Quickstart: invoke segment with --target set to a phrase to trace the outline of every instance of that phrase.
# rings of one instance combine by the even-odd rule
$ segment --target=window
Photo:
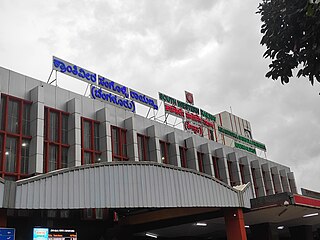
[[[242,184],[245,184],[246,183],[245,178],[245,165],[243,164],[239,164],[240,173]]]
[[[68,118],[69,114],[65,112],[47,107],[45,107],[45,128],[44,151],[44,171],[48,172],[62,168],[68,167],[68,151],[69,147],[68,140]]]
[[[220,179],[218,180],[222,180],[220,175],[219,166],[219,158],[214,156],[212,156],[213,165],[214,169],[215,178]]]
[[[150,160],[149,151],[149,138],[150,137],[146,136],[140,134],[137,134],[138,148],[139,160],[142,161],[146,161]]]
[[[283,192],[288,192],[289,190],[288,189],[287,178],[284,176],[280,176],[282,186]]]
[[[91,119],[83,118],[81,119],[82,123],[81,129],[82,131],[82,140],[81,142],[82,146],[81,151],[82,149],[82,164],[89,164],[99,162],[101,161],[101,155],[99,143],[99,122]]]
[[[162,163],[168,164],[169,162],[169,145],[171,145],[167,142],[161,140],[159,141],[160,143],[161,159]]]
[[[127,161],[128,159],[127,155],[126,140],[126,129],[123,129],[115,126],[111,126],[111,131],[112,145],[112,149],[113,161]]]
[[[17,180],[28,176],[29,153],[30,141],[32,137],[30,135],[30,112],[31,102],[8,95],[2,94],[1,97],[1,105],[0,128],[0,177],[11,180]]]
[[[214,133],[213,130],[209,129],[208,128],[209,138],[209,139],[215,141]]]
[[[235,186],[236,182],[235,183],[234,178],[232,170],[232,163],[233,165],[232,161],[227,160],[228,170],[230,181],[231,186]]]
[[[180,157],[181,161],[181,167],[187,168],[187,153],[186,155],[187,151],[187,148],[185,147],[179,146]]]
[[[294,188],[294,183],[293,179],[288,178],[289,187],[288,185],[289,189],[290,187],[290,192],[294,192],[295,191]]]
[[[198,168],[200,172],[204,172],[203,161],[204,154],[200,152],[197,152],[197,154]]]
[[[257,198],[258,196],[258,188],[256,178],[256,170],[255,168],[251,168],[252,178],[253,179],[254,191]]]
[[[272,181],[274,188],[275,195],[276,194],[280,192],[277,190],[275,179],[275,174],[272,173],[271,175],[272,177]]]
[[[268,184],[267,181],[267,172],[266,171],[262,171],[263,180],[266,192],[266,195],[270,195],[270,191],[267,184]]]

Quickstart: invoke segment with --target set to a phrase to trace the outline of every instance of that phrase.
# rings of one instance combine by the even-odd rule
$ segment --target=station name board
[[[217,119],[213,115],[205,111],[194,106],[181,101],[175,99],[162,93],[159,93],[159,99],[169,104],[177,107],[186,111],[194,113],[201,116],[201,117],[214,122]]]
[[[234,132],[220,126],[218,126],[218,131],[223,134],[233,138],[237,140],[239,140],[250,145],[260,149],[264,151],[266,151],[266,146],[262,143],[256,141],[245,137],[238,134]]]
[[[76,65],[63,60],[53,56],[53,69],[87,83],[91,85],[90,93],[92,98],[95,99],[112,104],[130,111],[135,112],[136,110],[135,103],[138,103],[154,109],[154,110],[158,110],[157,100],[144,94],[115,82],[109,79],[80,67]]]

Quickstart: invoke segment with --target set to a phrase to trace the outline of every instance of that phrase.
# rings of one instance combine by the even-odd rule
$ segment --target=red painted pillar
[[[0,227],[7,227],[7,218],[6,209],[0,209]]]
[[[242,209],[238,208],[233,208],[225,210],[224,216],[225,220],[227,237],[227,240],[247,240],[245,227],[243,214]]]

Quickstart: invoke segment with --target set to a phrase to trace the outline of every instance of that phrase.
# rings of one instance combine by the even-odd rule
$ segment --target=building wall
[[[100,122],[100,147],[102,154],[101,161],[112,161],[111,126],[117,126],[127,130],[127,150],[129,161],[139,161],[137,133],[149,136],[149,144],[150,161],[162,163],[159,139],[169,143],[169,164],[181,167],[179,148],[181,146],[186,147],[187,167],[199,171],[197,152],[201,152],[203,157],[203,172],[214,177],[214,170],[213,157],[218,157],[221,180],[229,185],[233,182],[244,185],[243,178],[247,182],[251,182],[255,187],[255,196],[262,196],[281,191],[289,191],[296,192],[295,180],[290,168],[257,156],[242,150],[230,147],[218,142],[186,132],[146,118],[120,108],[59,88],[0,67],[0,93],[32,101],[31,114],[31,133],[32,137],[29,164],[29,174],[33,175],[44,173],[43,155],[44,151],[44,132],[45,106],[69,113],[68,130],[68,138],[70,146],[68,152],[68,167],[81,166],[81,117],[89,118]],[[244,125],[251,131],[249,122],[226,112],[221,115],[222,122],[230,122],[227,128],[236,130],[238,134],[244,135]],[[241,177],[240,163],[244,165],[244,171],[245,177]],[[218,116],[216,121],[221,121]],[[229,171],[228,166],[232,168]]]

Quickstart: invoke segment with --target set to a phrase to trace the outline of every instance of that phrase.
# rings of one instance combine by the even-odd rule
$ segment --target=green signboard
[[[236,142],[235,143],[235,148],[241,149],[252,153],[255,154],[256,154],[256,150],[253,148],[251,148],[249,147]]]
[[[255,147],[260,149],[264,151],[266,151],[266,146],[262,143],[256,141],[245,137],[238,134],[230,130],[224,128],[220,126],[218,126],[218,128],[219,132],[224,134],[228,136],[241,141]]]

